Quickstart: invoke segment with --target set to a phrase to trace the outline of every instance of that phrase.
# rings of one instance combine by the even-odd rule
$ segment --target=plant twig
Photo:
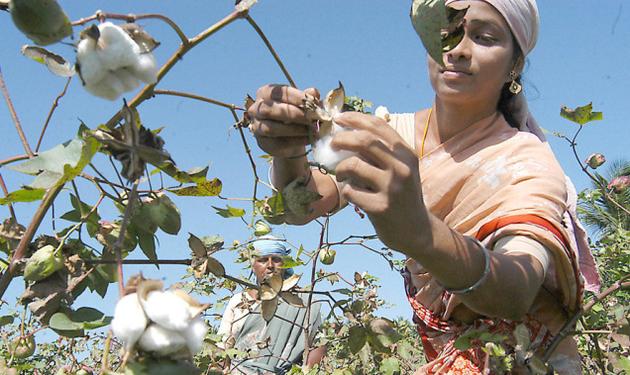
[[[233,104],[223,102],[213,99],[194,94],[190,93],[183,92],[171,90],[156,89],[152,92],[156,95],[166,95],[183,97],[201,101],[217,105],[225,108],[237,110],[244,110],[244,109]]]
[[[25,151],[28,155],[31,159],[34,155],[34,154],[29,145],[14,107],[7,88],[0,67],[0,88],[7,104],[10,113],[22,144]]]
[[[279,56],[274,49],[272,45],[262,30],[248,13],[245,18],[254,29],[265,44],[271,54],[282,71],[288,81],[292,87],[297,87],[295,83]]]
[[[35,153],[39,151],[42,141],[48,126],[54,112],[58,106],[60,100],[66,93],[70,83],[73,77],[69,77],[66,82],[62,91],[55,99],[50,109],[44,124],[36,146]]]
[[[243,131],[241,126],[236,126],[238,131],[246,153],[250,162],[251,167],[254,175],[254,183],[252,201],[254,211],[255,207],[257,198],[257,190],[260,179],[257,172],[257,168],[251,152],[251,150],[246,139]],[[231,108],[231,112],[237,124],[240,120],[235,110]]]
[[[319,245],[317,250],[313,256],[313,260],[311,270],[311,275],[310,290],[308,294],[306,308],[306,322],[304,326],[304,332],[305,336],[304,343],[303,360],[303,364],[307,365],[307,361],[310,350],[311,343],[310,336],[310,314],[312,306],[313,292],[315,288],[316,280],[316,270],[318,257],[324,243],[324,238],[328,227],[329,219],[330,218],[326,218],[324,223],[321,228],[320,234]]]
[[[21,154],[23,155],[18,155],[14,156],[1,160],[0,161],[0,167],[19,161],[25,160],[30,158],[31,157],[27,154]]]
[[[592,300],[590,301],[571,318],[564,325],[547,348],[542,358],[544,362],[547,362],[561,341],[569,335],[573,330],[573,328],[578,320],[587,312],[591,310],[594,305],[600,302],[613,293],[621,289],[630,288],[630,281],[624,281],[630,279],[630,275],[626,275],[602,292],[594,296]]]
[[[577,145],[576,140],[578,136],[583,128],[583,125],[580,126],[574,135],[572,139],[570,139],[564,135],[560,136],[569,143],[575,158],[582,171],[598,186],[603,193],[605,198],[610,202],[616,206],[621,210],[627,215],[630,215],[630,211],[624,207],[619,203],[612,197],[610,195],[607,187],[588,170],[587,166],[583,163],[578,154],[577,149]]]
[[[117,271],[119,282],[119,290],[121,299],[124,295],[124,281],[122,265],[122,257],[121,250],[123,245],[128,224],[130,220],[133,206],[137,196],[139,182],[138,178],[134,183],[130,194],[127,200],[127,204],[119,230],[119,235],[113,247],[113,250],[116,257],[117,265]]]
[[[18,223],[16,215],[12,204],[10,203],[9,202],[8,206],[10,213],[11,216],[15,224],[16,223],[17,224]],[[5,184],[5,183],[1,173],[0,176],[0,186],[2,189],[6,197],[7,195],[8,197],[9,193]]]
[[[124,20],[130,23],[140,19],[158,19],[168,24],[177,34],[184,45],[188,44],[189,40],[179,26],[167,16],[160,14],[141,14],[137,15],[131,14],[126,15],[122,14],[109,13],[97,11],[94,15],[72,22],[72,26],[79,26],[94,20],[101,19],[113,19]]]

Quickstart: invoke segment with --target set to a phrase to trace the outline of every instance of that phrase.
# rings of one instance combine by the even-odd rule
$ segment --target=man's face
[[[257,279],[258,283],[261,283],[265,278],[270,277],[275,274],[280,274],[281,276],[284,271],[281,267],[283,263],[282,257],[277,255],[265,255],[256,257],[252,267]]]

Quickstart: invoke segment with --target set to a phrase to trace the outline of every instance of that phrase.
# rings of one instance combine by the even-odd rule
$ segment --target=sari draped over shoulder
[[[457,350],[453,344],[458,337],[475,330],[485,330],[505,336],[508,353],[516,344],[511,334],[517,325],[524,325],[529,332],[532,350],[540,354],[566,321],[568,315],[580,308],[584,284],[580,274],[578,253],[572,240],[573,234],[563,219],[567,208],[567,191],[564,174],[548,145],[540,141],[535,135],[510,127],[501,114],[495,114],[472,125],[428,153],[421,159],[420,172],[424,202],[431,212],[453,229],[465,235],[477,238],[490,250],[501,237],[517,235],[529,237],[541,243],[550,252],[551,264],[542,287],[525,319],[520,322],[484,317],[477,314],[462,304],[458,297],[446,292],[414,259],[408,259],[403,273],[407,295],[414,312],[414,321],[422,338],[428,362],[417,373],[436,374],[475,374],[488,373],[488,358],[480,343],[467,350]],[[574,372],[580,365],[574,341],[565,339],[553,355],[559,360],[558,366]],[[414,148],[415,141],[414,132],[415,122],[413,114],[393,115],[389,124]],[[519,373],[518,363],[512,373]]]

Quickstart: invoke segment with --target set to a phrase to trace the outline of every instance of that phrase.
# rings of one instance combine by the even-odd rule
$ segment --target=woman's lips
[[[472,75],[466,71],[454,70],[447,69],[442,71],[442,73],[443,77],[448,79],[449,78],[455,79],[456,78],[461,78],[466,77]]]

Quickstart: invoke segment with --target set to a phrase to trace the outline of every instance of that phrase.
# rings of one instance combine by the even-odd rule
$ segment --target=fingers
[[[340,162],[337,166],[335,171],[336,175],[336,179],[340,182],[346,181],[350,185],[374,192],[380,191],[382,182],[387,180],[386,172],[380,169],[356,156],[354,156]]]
[[[257,137],[308,137],[309,132],[313,133],[309,126],[294,124],[289,124],[271,120],[255,120],[250,125],[251,132]]]
[[[396,134],[394,130],[383,120],[377,117],[357,112],[345,112],[335,116],[334,121],[339,125],[349,129],[362,130],[366,130],[383,136],[387,134]]]
[[[345,184],[342,188],[340,192],[343,198],[348,201],[356,205],[362,209],[369,214],[373,212],[376,212],[382,209],[381,205],[378,200],[379,195],[364,188],[356,186],[349,184]]]
[[[308,89],[304,90],[305,93],[311,95],[316,98],[319,99],[320,99],[320,95],[319,91],[315,88],[306,88]]]
[[[334,149],[351,151],[356,153],[369,162],[383,169],[388,165],[395,161],[393,153],[375,134],[365,130],[358,130],[356,131],[345,131],[336,133],[332,140],[331,145]]]
[[[257,100],[268,101],[275,101],[297,106],[302,105],[303,100],[305,97],[305,92],[295,88],[283,85],[272,84],[263,86],[257,90],[256,97]],[[314,91],[319,97],[319,94],[316,89],[308,89]],[[314,93],[308,92],[312,95]]]
[[[256,101],[248,110],[248,112],[252,118],[259,120],[268,119],[286,123],[293,123],[307,125],[313,123],[307,119],[303,110],[296,106],[289,104],[266,100],[264,101]]]
[[[301,155],[305,155],[305,147],[309,142],[309,137],[287,137],[283,138],[267,137],[256,137],[256,140],[260,148],[271,155],[278,157],[283,157],[288,158],[293,157],[297,157]]]

